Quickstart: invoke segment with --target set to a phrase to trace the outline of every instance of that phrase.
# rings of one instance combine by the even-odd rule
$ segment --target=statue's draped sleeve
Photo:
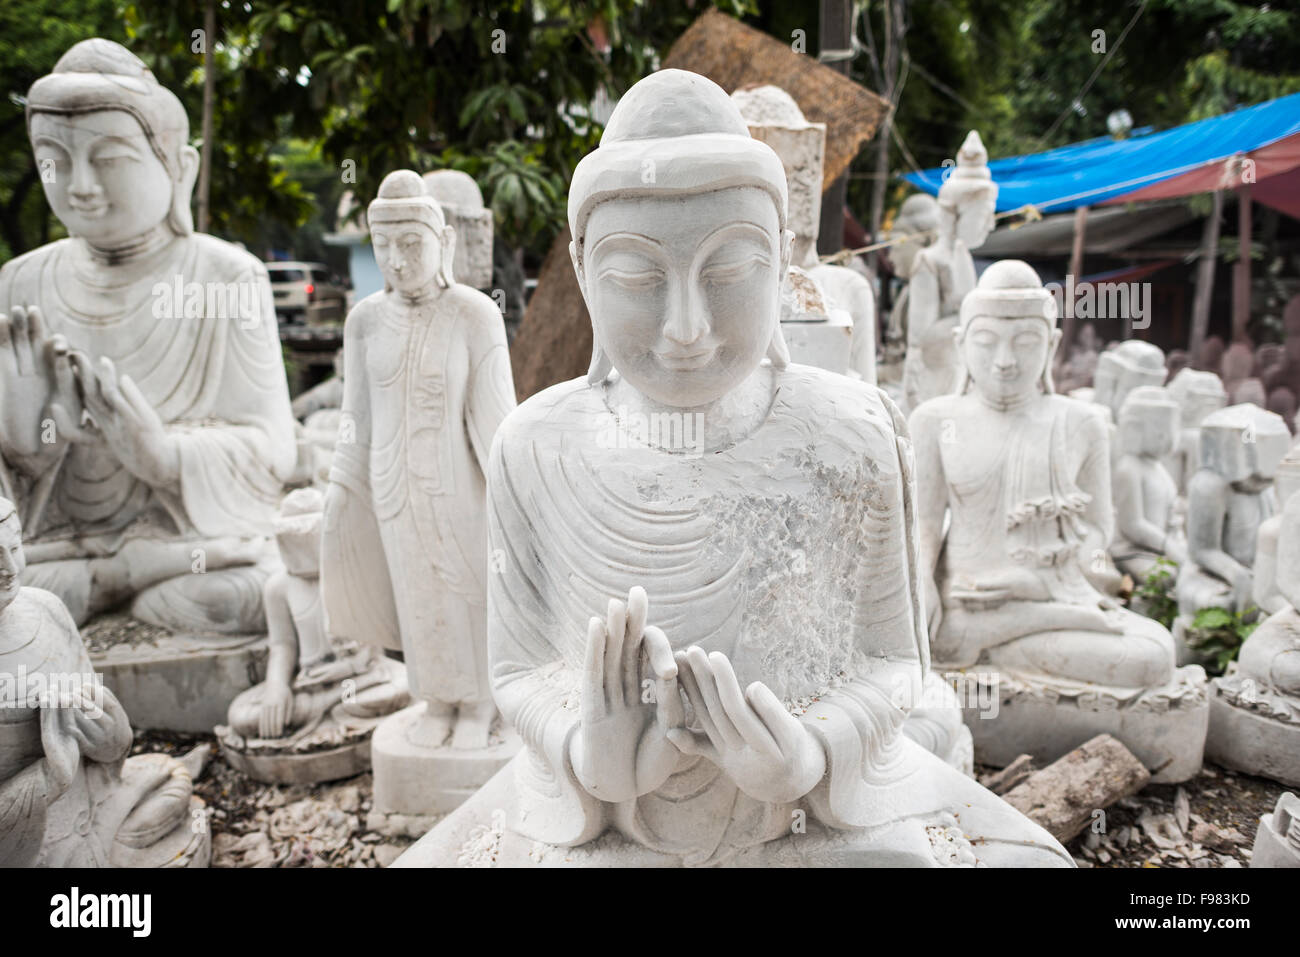
[[[46,824],[47,796],[47,782],[43,760],[31,764],[0,784],[0,867],[28,867],[34,865],[41,851]]]
[[[476,458],[485,475],[488,471],[493,438],[502,421],[516,407],[515,392],[504,325],[499,312],[486,296],[479,296],[482,302],[478,311],[482,313],[479,325],[468,338],[469,354],[469,377],[466,425]]]
[[[505,719],[513,725],[530,752],[525,761],[516,761],[517,807],[528,811],[525,819],[509,823],[533,839],[564,846],[578,845],[597,836],[606,827],[607,806],[586,792],[577,779],[569,758],[569,742],[579,725],[578,679],[564,661],[558,622],[532,517],[548,505],[533,501],[540,483],[531,480],[539,473],[535,447],[528,437],[514,434],[511,419],[498,433],[492,447],[488,477],[488,524],[493,563],[488,576],[488,642],[493,695]]]
[[[169,428],[180,444],[179,501],[168,501],[169,506],[180,505],[189,523],[202,535],[264,535],[296,460],[297,448],[269,280],[263,265],[251,262],[235,279],[236,287],[247,286],[256,292],[247,302],[235,297],[236,314],[230,318],[205,318],[202,337],[210,340],[194,352],[204,366],[198,400]]]
[[[328,634],[399,652],[402,648],[393,589],[373,504],[370,480],[370,399],[365,393],[365,327],[372,308],[363,301],[346,319],[344,339],[344,393],[339,432],[331,464],[325,510],[320,578]]]
[[[924,674],[930,666],[920,574],[913,451],[903,415],[882,390],[875,390],[888,417],[890,463],[880,463],[878,475],[893,477],[879,488],[885,500],[868,527],[871,540],[861,543],[868,553],[859,569],[859,598],[851,626],[857,634],[858,660],[845,681],[813,702],[800,719],[825,749],[828,770],[806,799],[817,819],[835,828],[865,827],[880,819],[879,789],[889,784],[902,757],[902,726],[908,711],[919,701]]]

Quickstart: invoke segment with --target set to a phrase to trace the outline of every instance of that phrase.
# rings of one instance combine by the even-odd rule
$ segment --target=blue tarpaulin
[[[988,164],[993,179],[998,185],[997,211],[1010,211],[1030,204],[1045,212],[1065,212],[1082,205],[1095,205],[1131,194],[1180,177],[1189,178],[1185,189],[1155,190],[1166,195],[1188,194],[1208,188],[1203,173],[1209,165],[1237,155],[1246,155],[1295,136],[1300,143],[1300,93],[1159,132],[1146,127],[1120,140],[1102,137],[1040,153],[994,160]],[[902,177],[925,191],[936,195],[947,169],[938,168]],[[1282,157],[1274,150],[1269,168],[1260,175],[1271,175],[1294,165],[1291,148]]]

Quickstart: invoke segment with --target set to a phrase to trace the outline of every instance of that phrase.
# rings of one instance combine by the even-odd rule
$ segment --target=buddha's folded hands
[[[700,647],[694,646],[675,655],[682,686],[702,732],[680,727],[668,732],[669,739],[683,753],[703,756],[720,768],[742,791],[757,800],[780,804],[799,799],[813,789],[825,773],[826,759],[822,747],[763,682],[753,682],[742,692],[729,659],[719,651],[708,655]]]
[[[655,790],[675,770],[679,754],[667,737],[670,728],[681,723],[682,713],[676,683],[676,670],[668,640],[660,629],[646,625],[648,602],[644,588],[631,588],[627,603],[611,598],[605,620],[593,617],[589,622],[581,690],[581,719],[578,731],[571,740],[571,757],[577,779],[590,794],[610,803],[627,800]],[[642,693],[648,687],[655,689],[653,694]]]

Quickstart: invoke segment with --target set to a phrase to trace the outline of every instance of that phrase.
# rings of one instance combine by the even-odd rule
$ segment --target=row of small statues
[[[982,754],[1059,756],[1099,731],[1115,732],[1163,780],[1186,780],[1199,768],[1211,711],[1202,669],[1178,664],[1174,636],[1108,593],[1103,556],[1113,537],[1111,426],[1097,405],[1055,394],[1049,369],[1058,341],[1054,300],[1026,263],[995,263],[952,308],[946,341],[961,370],[953,389],[917,404],[908,422],[865,365],[834,371],[793,362],[785,334],[809,302],[852,313],[851,276],[802,285],[790,265],[810,252],[794,230],[793,167],[757,136],[734,98],[695,73],[661,70],[627,92],[569,188],[570,254],[595,329],[590,373],[515,404],[503,322],[492,300],[454,277],[455,231],[417,172],[387,175],[366,218],[385,289],[356,304],[345,324],[340,424],[324,487],[293,490],[309,442],[295,433],[264,269],[244,251],[193,231],[187,216],[196,163],[182,106],[124,47],[97,39],[76,45],[28,94],[28,121],[38,158],[55,164],[45,194],[71,235],[0,268],[0,599],[0,672],[94,675],[77,628],[114,607],[171,630],[270,634],[265,681],[234,696],[218,738],[233,763],[274,780],[351,771],[373,762],[380,826],[424,835],[403,864],[857,864],[1070,866],[1070,856],[1049,834],[970,778],[970,729]],[[90,702],[42,695],[0,714],[0,860],[63,864],[86,821],[97,838],[76,862],[202,865],[208,853],[185,763],[150,756],[126,760],[131,728],[110,690]],[[1272,478],[1286,446],[1269,423],[1232,407],[1227,425],[1202,422],[1198,462],[1220,484],[1222,538],[1269,514]],[[1294,495],[1275,531],[1277,613],[1252,637],[1240,666],[1272,700],[1293,700],[1300,502]],[[249,282],[265,294],[242,315],[183,318],[154,308],[153,284],[173,276],[205,283]],[[953,706],[931,706],[935,671],[966,667],[1001,701],[996,716]],[[976,136],[953,174],[991,229],[991,195]],[[1296,728],[1238,695],[1249,717]]]

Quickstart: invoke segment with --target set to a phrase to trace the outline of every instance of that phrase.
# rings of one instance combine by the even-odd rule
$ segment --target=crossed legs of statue
[[[132,613],[141,620],[170,629],[245,634],[265,630],[260,591],[270,571],[273,549],[262,539],[225,538],[200,542],[187,542],[129,539],[116,553],[97,557],[58,558],[41,561],[39,547],[24,575],[24,584],[49,590],[63,600],[79,627],[94,615],[118,607],[132,599]]]

